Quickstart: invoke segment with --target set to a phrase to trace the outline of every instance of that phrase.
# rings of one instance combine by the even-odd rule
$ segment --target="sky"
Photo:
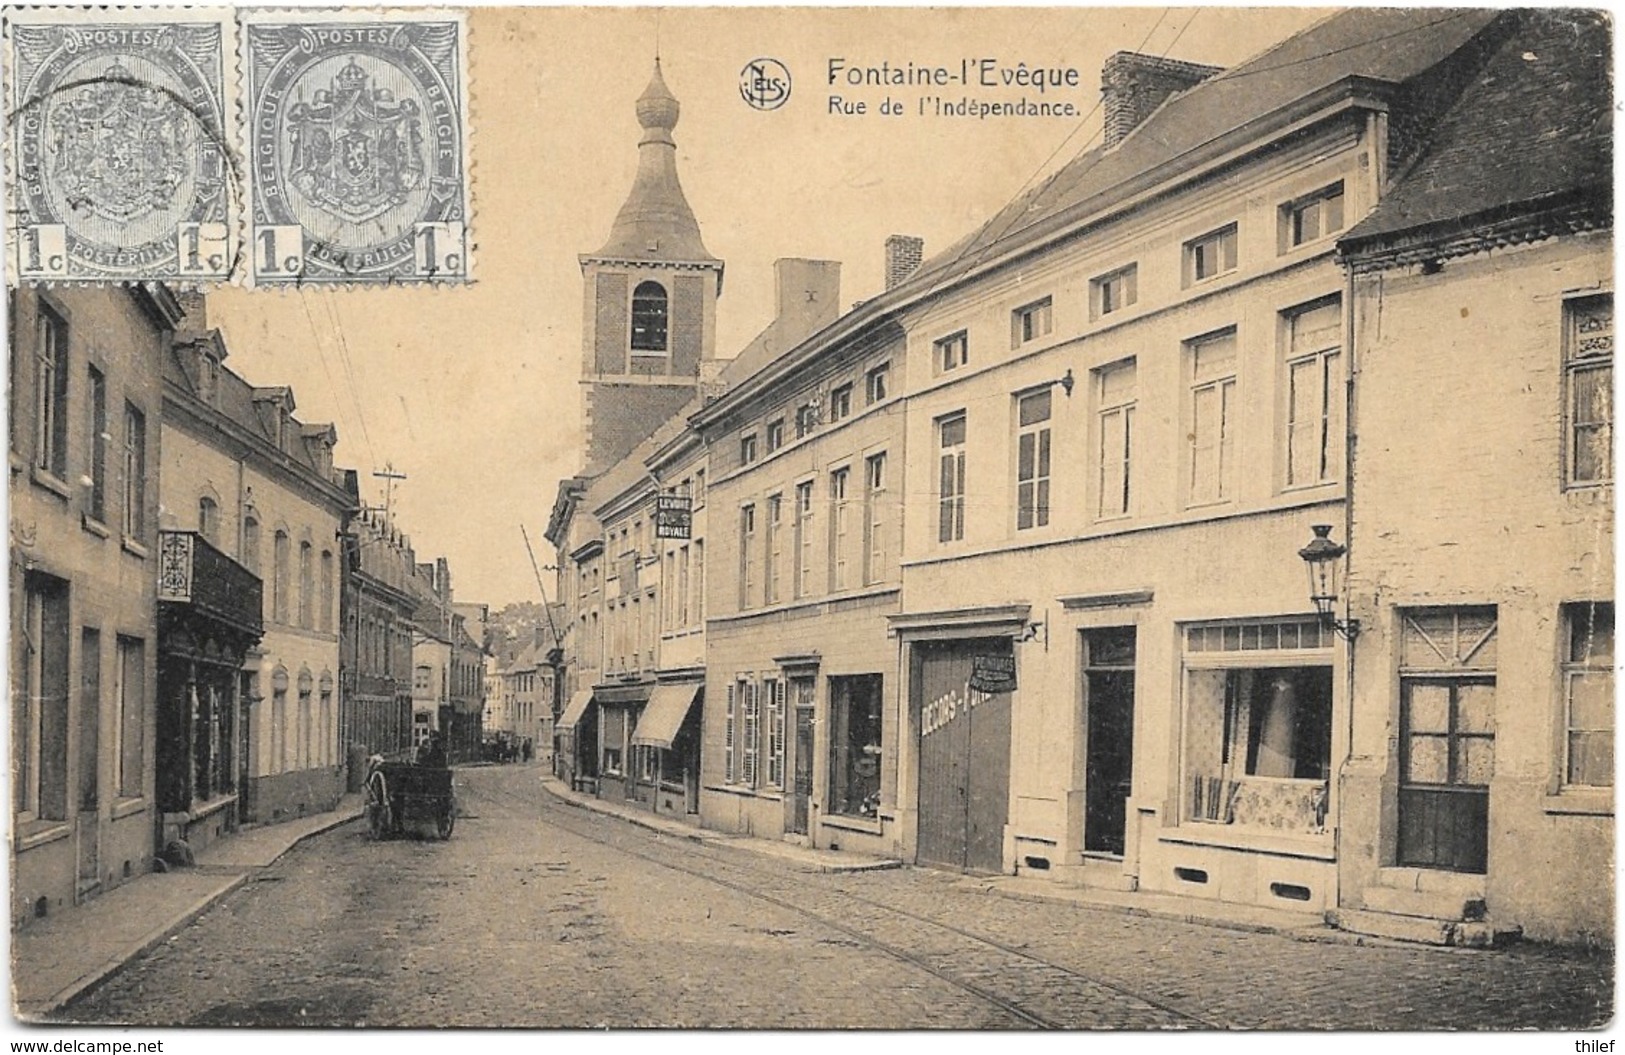
[[[1222,66],[1234,65],[1325,15],[1325,8],[701,8],[481,8],[468,13],[469,106],[474,283],[461,288],[223,289],[209,295],[209,322],[226,332],[231,367],[257,385],[291,384],[303,422],[333,421],[340,435],[336,463],[360,469],[366,501],[382,504],[385,466],[406,476],[393,486],[394,515],[424,561],[447,556],[458,600],[501,605],[540,598],[519,526],[525,525],[542,566],[555,560],[542,535],[559,481],[580,467],[582,280],[577,256],[602,245],[633,181],[639,131],[632,105],[649,81],[655,52],[683,114],[675,130],[681,179],[709,250],[727,264],[715,355],[729,359],[769,322],[773,311],[772,260],[783,256],[842,261],[842,309],[882,290],[883,240],[893,232],[924,237],[928,256],[968,233],[1017,194],[1099,140],[1099,68],[1117,50],[1133,50]],[[830,68],[978,66],[988,59],[993,88],[828,85]],[[1073,102],[1078,117],[936,117],[917,114],[922,97]],[[791,73],[790,98],[775,111],[752,109],[738,91],[741,70],[763,56],[779,60]],[[1057,71],[1060,88],[1005,86],[1025,70]],[[832,112],[831,95],[865,106],[865,113]],[[904,104],[901,116],[879,113],[887,97]]]

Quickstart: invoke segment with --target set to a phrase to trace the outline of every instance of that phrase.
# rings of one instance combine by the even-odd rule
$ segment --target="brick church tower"
[[[652,79],[636,103],[636,114],[643,131],[639,143],[639,164],[631,192],[616,217],[606,245],[579,258],[584,277],[583,377],[586,475],[593,477],[622,458],[691,399],[700,385],[701,363],[714,357],[716,300],[722,290],[723,262],[709,254],[678,178],[673,133],[681,108],[665,84],[657,58]]]

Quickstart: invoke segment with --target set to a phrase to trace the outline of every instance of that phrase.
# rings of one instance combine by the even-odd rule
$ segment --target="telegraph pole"
[[[386,525],[392,527],[392,494],[394,481],[408,479],[406,474],[394,471],[392,462],[386,462],[385,470],[381,471],[374,471],[371,476],[386,480],[386,492],[384,508]]]

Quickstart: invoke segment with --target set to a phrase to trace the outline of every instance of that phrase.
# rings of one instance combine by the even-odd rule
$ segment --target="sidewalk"
[[[784,860],[803,871],[827,873],[848,873],[900,868],[902,861],[851,853],[816,849],[792,843],[708,830],[645,810],[609,802],[574,791],[554,776],[545,773],[540,777],[544,788],[567,803],[596,812],[615,816],[632,824],[673,837],[711,845],[729,846]]]
[[[11,936],[12,1001],[15,1017],[25,1022],[38,1021],[107,978],[126,963],[157,946],[304,839],[362,816],[362,795],[345,794],[335,810],[287,822],[244,829],[212,845],[197,855],[195,867],[139,876],[79,906],[39,922]]]
[[[1128,892],[1067,886],[1050,880],[1017,876],[966,876],[961,883],[995,895],[1020,900],[1062,904],[1250,932],[1277,934],[1298,940],[1351,944],[1396,944],[1389,941],[1341,931],[1329,925],[1320,914],[1232,904],[1150,892]],[[604,801],[573,791],[552,775],[542,775],[542,783],[549,792],[572,805],[607,814],[667,835],[713,845],[724,845],[789,861],[805,870],[821,872],[856,872],[903,867],[901,861],[805,847],[774,840],[705,830],[642,810]]]

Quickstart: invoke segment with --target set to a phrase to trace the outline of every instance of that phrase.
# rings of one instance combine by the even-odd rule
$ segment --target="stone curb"
[[[772,852],[756,845],[764,840],[695,828],[690,830],[673,822],[664,822],[652,817],[642,817],[635,811],[623,811],[567,789],[556,777],[545,775],[539,778],[543,788],[563,803],[602,815],[615,817],[634,825],[660,834],[704,844],[734,847],[767,856],[775,856]],[[842,874],[897,869],[904,865],[899,859],[863,859],[847,864],[823,862],[799,864],[802,869],[823,874]]]
[[[42,1001],[15,1007],[17,1021],[33,1024],[58,1024],[45,1017],[102,985],[128,964],[150,952],[184,929],[221,900],[244,885],[265,865],[245,865],[241,871],[189,905],[178,915],[129,947]],[[293,838],[272,857],[272,864],[303,841],[348,823],[364,814],[358,810],[332,819]]]

